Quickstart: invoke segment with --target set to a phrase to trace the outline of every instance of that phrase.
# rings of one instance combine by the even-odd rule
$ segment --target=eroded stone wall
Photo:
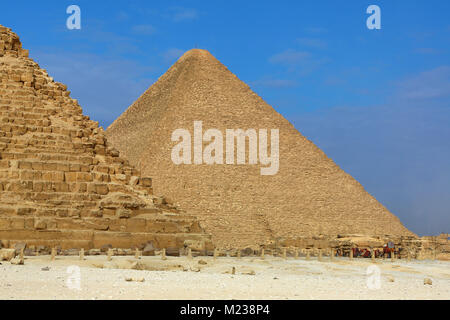
[[[206,245],[210,245],[209,236],[204,233],[197,219],[184,213],[174,206],[166,203],[163,198],[153,196],[152,179],[140,176],[139,172],[120,156],[118,151],[110,147],[102,128],[83,114],[77,100],[71,98],[66,86],[53,80],[38,64],[28,57],[28,51],[23,49],[18,36],[7,28],[0,26],[0,239],[4,246],[11,246],[15,243],[24,241],[31,245],[60,246],[64,248],[98,248],[108,243],[117,248],[127,248],[151,241],[158,247],[183,247],[185,240],[203,241]]]

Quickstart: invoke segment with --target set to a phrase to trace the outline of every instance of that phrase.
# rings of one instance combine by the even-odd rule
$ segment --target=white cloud
[[[168,63],[178,59],[179,58],[185,53],[185,50],[180,49],[176,48],[173,48],[169,49],[163,53],[162,54],[164,61]]]
[[[85,114],[106,127],[132,104],[154,81],[148,74],[154,71],[151,67],[145,66],[130,60],[106,58],[102,56],[93,54],[80,54],[64,52],[53,53],[49,50],[44,52],[34,52],[35,60],[57,81],[66,84],[71,92],[71,97],[78,100]]]
[[[432,99],[448,97],[450,96],[450,66],[442,66],[428,71],[422,72],[398,83],[397,84],[399,90],[397,95],[401,99]]]
[[[297,114],[289,118],[303,134],[315,143],[340,166],[355,178],[384,205],[396,215],[411,230],[422,235],[430,235],[449,231],[450,222],[448,189],[450,191],[450,165],[448,160],[450,156],[450,107],[450,67],[443,66],[413,75],[393,86],[392,99],[386,104],[369,107],[365,106],[352,107],[348,106],[322,109]]]
[[[329,62],[329,58],[318,57],[314,57],[310,52],[288,49],[269,58],[269,62],[273,64],[277,64],[285,66],[289,72],[295,72],[303,76],[308,74],[315,70],[322,65]]]

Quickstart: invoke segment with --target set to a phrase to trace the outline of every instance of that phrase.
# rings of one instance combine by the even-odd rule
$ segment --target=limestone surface
[[[335,237],[339,234],[414,236],[400,221],[371,195],[354,179],[331,160],[321,150],[294,128],[292,124],[270,106],[207,51],[195,49],[186,53],[154,84],[115,121],[106,131],[108,139],[128,160],[145,174],[154,178],[153,186],[155,194],[164,193],[170,199],[199,217],[218,245],[223,247],[256,246],[280,238],[311,237],[321,235]],[[175,164],[171,158],[172,148],[177,144],[171,140],[173,131],[182,128],[193,132],[194,121],[202,121],[204,130],[217,129],[223,133],[228,129],[268,129],[279,129],[279,170],[277,174],[264,176],[260,174],[261,165],[248,165],[248,155],[246,165]],[[202,143],[205,148],[209,143]]]
[[[183,247],[185,241],[198,241],[204,245],[210,243],[210,236],[205,234],[197,219],[166,203],[164,199],[153,196],[152,179],[143,176],[110,146],[102,128],[83,114],[78,102],[71,98],[66,86],[53,80],[38,64],[28,57],[28,51],[23,49],[19,37],[8,28],[0,26],[0,234],[1,246],[11,247],[18,242],[25,242],[30,246],[60,247],[64,249],[79,248],[91,249],[109,245],[115,248],[128,248],[152,242],[157,248],[172,247]]]

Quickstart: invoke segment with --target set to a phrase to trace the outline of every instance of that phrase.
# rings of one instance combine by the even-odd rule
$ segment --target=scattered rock
[[[131,266],[131,269],[136,270],[146,270],[145,266],[142,262],[138,261],[134,261]]]
[[[78,256],[79,254],[79,250],[77,249],[67,249],[69,250],[64,250],[62,253],[62,255],[67,256]]]
[[[391,276],[387,276],[388,283],[389,282],[395,282],[395,278]]]
[[[45,267],[41,268],[41,271],[50,271],[50,267],[46,266],[48,267]]]
[[[180,255],[180,249],[175,247],[168,247],[170,248],[166,248],[166,256],[174,256],[179,257]]]
[[[126,276],[125,281],[130,282],[145,282],[145,278],[135,278],[127,277]]]
[[[108,252],[108,250],[113,248],[111,244],[105,244],[107,245],[103,245],[100,249],[101,252]]]
[[[16,255],[16,250],[14,249],[0,249],[0,260],[3,261],[11,261]]]
[[[248,270],[241,273],[244,275],[255,275],[256,274],[254,270]]]
[[[242,250],[241,255],[244,256],[252,256],[254,254],[254,250],[251,248],[244,248],[246,249]]]
[[[101,251],[98,249],[91,249],[87,251],[88,255],[94,256],[97,255],[101,255]]]
[[[152,242],[150,242],[146,244],[142,252],[142,255],[145,256],[155,256],[155,247],[154,247]]]
[[[19,257],[16,257],[10,260],[10,262],[11,264],[16,265],[23,265],[24,263],[24,259]]]
[[[207,262],[203,260],[199,260],[198,263],[198,264],[203,265],[207,265]]]
[[[429,278],[425,278],[424,281],[424,285],[432,285],[432,280]]]

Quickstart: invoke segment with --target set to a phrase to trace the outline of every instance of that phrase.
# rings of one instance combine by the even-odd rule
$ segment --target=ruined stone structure
[[[23,50],[19,38],[10,29],[0,26],[0,238],[2,246],[12,246],[19,241],[35,246],[93,249],[107,244],[117,248],[131,248],[151,241],[159,248],[182,247],[187,240],[200,246],[210,245],[210,237],[205,233],[196,219],[165,203],[162,198],[153,196],[151,178],[140,177],[139,172],[120,157],[119,152],[110,147],[103,131],[98,124],[82,114],[82,110],[76,100],[70,98],[65,85],[56,82],[29,57],[27,50]]]
[[[340,234],[386,235],[416,237],[401,222],[372,196],[355,180],[341,169],[317,147],[297,131],[293,126],[209,53],[204,50],[194,49],[184,55],[107,129],[108,140],[134,165],[147,175],[153,177],[155,194],[164,194],[200,218],[208,232],[212,233],[214,242],[220,247],[257,246],[278,239],[308,238],[321,235],[333,238]],[[280,159],[279,172],[275,175],[263,177],[260,173],[261,165],[227,165],[189,164],[175,165],[171,159],[172,147],[178,143],[171,140],[172,133],[179,128],[188,129],[192,134],[194,121],[202,121],[204,130],[215,128],[224,133],[228,129],[279,129]]]

